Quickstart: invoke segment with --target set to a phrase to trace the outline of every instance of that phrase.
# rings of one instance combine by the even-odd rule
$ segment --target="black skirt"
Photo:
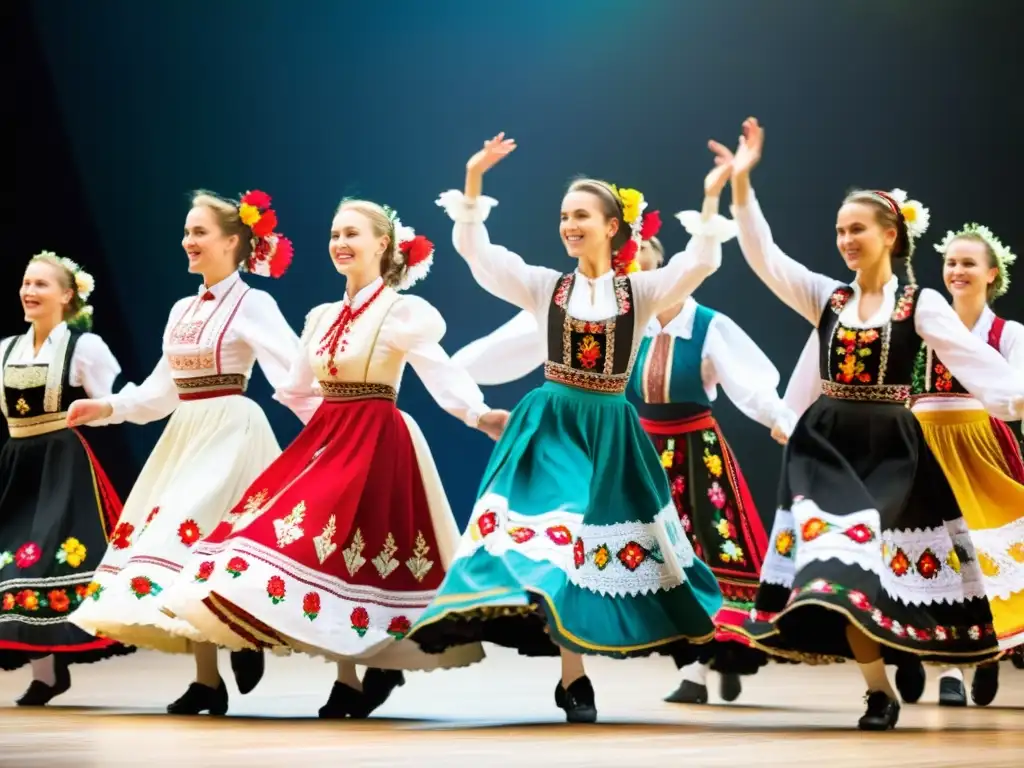
[[[67,617],[84,599],[91,599],[93,572],[105,553],[109,533],[120,514],[120,501],[79,432],[64,429],[46,434],[8,440],[0,451],[0,669],[15,669],[34,659],[58,652],[66,663],[87,663],[135,651],[107,639],[93,637],[67,621]]]
[[[989,661],[1000,654],[970,537],[948,482],[926,444],[918,421],[904,405],[840,400],[822,396],[802,416],[786,448],[779,494],[779,505],[753,611],[742,629],[759,649],[784,660],[813,662],[836,661],[853,658],[845,632],[850,622],[881,644],[886,663],[897,664],[914,657],[930,662],[962,665]]]

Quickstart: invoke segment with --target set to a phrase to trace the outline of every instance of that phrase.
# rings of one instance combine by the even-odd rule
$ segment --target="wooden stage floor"
[[[10,704],[27,686],[28,670],[0,674],[0,767],[13,768],[72,766],[78,768],[171,766],[269,768],[355,767],[408,768],[429,766],[489,768],[560,766],[564,768],[627,768],[656,765],[669,767],[852,766],[878,765],[939,768],[1024,766],[1024,671],[1002,664],[1001,692],[992,707],[938,708],[936,673],[929,669],[929,684],[921,704],[904,706],[898,730],[885,734],[859,733],[854,724],[863,710],[861,680],[853,665],[818,668],[773,666],[748,679],[739,702],[722,705],[713,686],[711,705],[687,707],[662,703],[660,699],[676,686],[677,674],[669,660],[587,660],[597,691],[600,723],[593,726],[567,726],[551,698],[559,667],[555,659],[521,659],[502,649],[491,649],[484,664],[456,671],[409,675],[407,684],[369,721],[321,722],[315,716],[333,681],[334,667],[306,657],[270,658],[264,682],[248,697],[234,696],[228,718],[172,718],[162,710],[192,679],[191,658],[145,653],[73,669],[74,688],[45,710],[19,709]],[[220,661],[233,691],[226,655]]]

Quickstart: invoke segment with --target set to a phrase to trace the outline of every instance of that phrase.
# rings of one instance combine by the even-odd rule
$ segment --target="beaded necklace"
[[[368,309],[384,290],[385,285],[381,284],[378,288],[360,308],[353,312],[350,304],[346,303],[337,317],[321,339],[321,344],[317,351],[318,355],[328,351],[327,367],[330,376],[336,376],[338,371],[335,362],[335,357],[338,352],[344,352],[347,346],[347,336],[355,320]]]

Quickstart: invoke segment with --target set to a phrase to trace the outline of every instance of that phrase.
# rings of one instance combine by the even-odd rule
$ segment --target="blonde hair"
[[[239,203],[235,201],[205,190],[194,191],[191,203],[193,207],[205,207],[211,210],[222,232],[227,236],[238,235],[238,245],[235,252],[236,267],[239,267],[249,259],[253,251],[255,238],[251,229],[240,218]]]
[[[346,199],[341,201],[336,211],[335,215],[344,210],[353,210],[363,215],[370,223],[375,237],[388,237],[388,242],[381,257],[380,266],[381,275],[384,283],[393,288],[401,283],[406,271],[406,266],[397,249],[396,236],[393,221],[386,208],[371,201],[359,199]]]
[[[66,266],[58,256],[50,253],[42,253],[35,256],[30,260],[29,264],[43,262],[54,268],[58,283],[63,290],[72,292],[72,298],[63,310],[63,320],[71,327],[85,331],[89,330],[92,325],[92,313],[86,310],[86,302],[78,292],[74,273]]]

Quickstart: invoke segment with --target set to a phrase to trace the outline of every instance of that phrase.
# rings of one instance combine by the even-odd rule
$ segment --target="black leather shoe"
[[[742,685],[740,676],[736,674],[722,674],[720,682],[720,695],[723,700],[727,702],[733,702],[742,694]]]
[[[353,711],[363,711],[366,707],[363,693],[343,683],[336,681],[333,685],[328,700],[319,710],[318,714],[321,719],[343,719],[351,715]]]
[[[971,697],[974,703],[979,706],[986,706],[992,703],[998,692],[999,686],[999,662],[990,662],[976,668],[972,682]]]
[[[919,659],[912,662],[905,662],[897,668],[895,676],[896,688],[904,702],[912,704],[917,702],[923,694],[926,682],[926,674],[923,664]]]
[[[396,688],[405,684],[404,674],[399,670],[386,670],[375,668],[368,668],[363,679],[362,706],[354,707],[350,713],[351,718],[364,719],[385,703]]]
[[[216,689],[196,682],[191,683],[186,691],[180,698],[168,705],[167,710],[168,714],[177,715],[196,715],[205,711],[214,716],[222,716],[226,714],[228,707],[228,692],[222,679]]]
[[[966,694],[963,682],[957,678],[947,677],[942,677],[939,682],[939,705],[949,707],[963,707],[967,706]]]
[[[25,692],[16,702],[17,706],[26,707],[41,707],[47,704],[54,698],[66,692],[71,686],[71,680],[68,666],[56,655],[55,660],[55,683],[51,685],[38,680],[33,680]]]
[[[555,704],[566,712],[567,723],[594,723],[597,719],[597,714],[594,689],[588,677],[583,676],[571,683],[568,689],[564,689],[560,680],[556,687],[555,694]]]
[[[899,702],[891,698],[885,693],[880,691],[868,692],[866,697],[867,709],[865,713],[860,719],[858,725],[860,730],[877,731],[884,731],[895,728],[898,721],[900,706]]]
[[[265,663],[263,651],[258,650],[231,651],[230,656],[231,665],[239,692],[244,695],[254,690],[263,677],[265,669]]]
[[[706,704],[708,701],[708,690],[706,685],[702,685],[688,680],[683,680],[675,691],[663,700],[670,703],[691,704]]]

